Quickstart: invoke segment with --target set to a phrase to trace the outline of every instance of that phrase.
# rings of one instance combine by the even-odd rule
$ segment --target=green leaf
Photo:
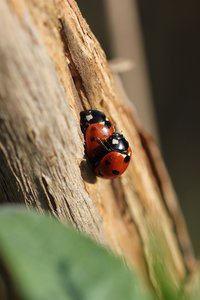
[[[107,250],[102,247],[98,246],[90,239],[71,228],[60,223],[56,220],[45,215],[40,215],[33,211],[28,211],[23,208],[17,207],[3,207],[0,213],[0,260],[1,264],[9,275],[9,279],[20,297],[20,299],[33,300],[122,300],[143,300],[150,299],[146,292],[142,287],[137,277],[120,259],[115,257]],[[1,270],[1,276],[5,275]]]

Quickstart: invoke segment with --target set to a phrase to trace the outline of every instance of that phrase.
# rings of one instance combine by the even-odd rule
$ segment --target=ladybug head
[[[82,132],[85,133],[85,132],[87,128],[90,124],[99,123],[105,123],[105,124],[108,128],[112,125],[111,124],[109,120],[108,121],[104,113],[100,111],[96,110],[85,110],[80,113],[80,123]]]
[[[127,151],[129,147],[129,143],[128,142],[124,137],[122,134],[115,132],[108,138],[106,142],[106,146],[113,151],[117,151],[118,152],[123,153]]]

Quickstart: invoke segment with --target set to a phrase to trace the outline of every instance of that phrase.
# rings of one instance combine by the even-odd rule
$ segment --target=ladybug
[[[80,121],[81,129],[84,134],[85,140],[85,147],[86,153],[92,164],[100,157],[102,156],[102,154],[106,153],[106,148],[102,146],[106,140],[114,133],[114,128],[109,120],[105,115],[103,112],[96,110],[85,110],[87,111],[82,111],[80,114]]]
[[[102,177],[102,178],[113,179],[123,174],[124,172],[127,168],[131,159],[132,151],[127,140],[126,140],[122,134],[115,132],[105,141],[103,142],[102,146],[104,149],[104,151],[102,151],[102,156],[98,158],[97,159],[94,163],[94,166],[96,175]]]

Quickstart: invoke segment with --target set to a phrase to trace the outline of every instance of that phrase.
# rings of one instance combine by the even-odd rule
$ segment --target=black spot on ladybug
[[[127,156],[124,158],[124,162],[127,163],[130,161],[130,156]]]
[[[114,170],[111,172],[115,175],[119,175],[121,173],[117,170]]]
[[[108,160],[106,160],[105,163],[105,165],[110,165],[112,163]]]
[[[92,126],[91,131],[96,131],[96,127],[94,126]]]
[[[95,140],[95,137],[91,137],[90,140],[92,142],[96,141]]]

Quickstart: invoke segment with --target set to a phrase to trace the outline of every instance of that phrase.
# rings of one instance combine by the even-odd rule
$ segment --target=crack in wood
[[[42,175],[40,180],[37,178],[35,178],[36,185],[39,193],[39,197],[40,203],[43,209],[49,211],[57,216],[57,207],[56,202],[54,197],[49,190],[49,188],[47,180],[45,175]]]
[[[60,18],[59,19],[60,25],[61,25],[59,33],[60,33],[61,40],[63,44],[63,46],[64,52],[69,62],[69,67],[73,81],[77,91],[82,105],[84,110],[87,109],[83,100],[83,97],[86,98],[88,103],[90,103],[90,108],[91,106],[92,108],[92,104],[89,99],[86,92],[83,82],[82,78],[76,67],[76,65],[72,58],[72,57],[68,44],[68,40],[66,32],[65,27],[66,26],[65,21]]]
[[[71,219],[72,224],[75,225],[75,226],[78,230],[80,227],[77,222],[75,217],[74,216],[74,215],[69,203],[68,202],[66,198],[65,199],[65,203],[67,207],[68,212]]]
[[[8,162],[6,158],[6,157],[0,142],[0,196],[1,194],[0,201],[2,203],[13,202],[13,201],[17,203],[22,203],[25,201],[21,187],[17,183],[16,176],[13,174],[12,169],[9,165],[8,167]]]

